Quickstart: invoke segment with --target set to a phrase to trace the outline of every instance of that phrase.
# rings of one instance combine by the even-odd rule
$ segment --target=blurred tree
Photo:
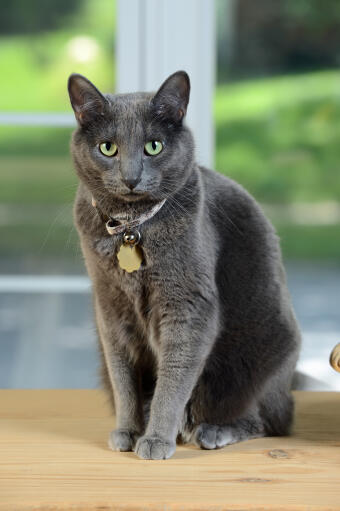
[[[324,69],[337,68],[340,62],[340,0],[292,0],[279,2],[274,0],[218,0],[218,78],[220,82],[230,79]]]
[[[0,21],[0,34],[31,34],[60,27],[67,15],[72,14],[79,6],[82,0],[9,0],[0,0],[0,7],[1,12]]]

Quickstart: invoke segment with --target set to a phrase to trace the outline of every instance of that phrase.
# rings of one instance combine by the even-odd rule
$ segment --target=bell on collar
[[[141,236],[139,231],[137,230],[133,230],[135,231],[126,231],[123,235],[123,240],[124,244],[133,245],[135,245],[139,243]]]

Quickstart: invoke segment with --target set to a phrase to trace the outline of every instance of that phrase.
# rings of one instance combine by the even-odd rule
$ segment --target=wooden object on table
[[[336,345],[332,351],[330,357],[330,363],[334,370],[335,370],[338,372],[340,372],[340,343]]]
[[[0,511],[102,510],[162,511],[209,510],[217,511],[238,510],[317,510],[328,511],[340,510],[340,392],[296,392],[296,417],[293,435],[289,437],[255,439],[214,451],[204,451],[192,446],[179,446],[173,458],[165,461],[146,461],[138,459],[134,453],[111,452],[107,446],[107,438],[115,423],[103,392],[98,390],[0,390]]]

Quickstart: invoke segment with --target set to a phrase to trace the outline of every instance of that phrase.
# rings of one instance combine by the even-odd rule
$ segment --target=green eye
[[[111,157],[115,155],[117,153],[118,149],[117,145],[110,142],[104,142],[99,145],[99,148],[102,154],[106,156]]]
[[[145,152],[147,155],[151,155],[153,156],[158,154],[162,151],[163,147],[162,143],[160,141],[156,141],[155,140],[147,142],[144,147]]]

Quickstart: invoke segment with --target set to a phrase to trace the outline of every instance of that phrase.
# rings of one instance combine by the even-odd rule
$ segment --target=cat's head
[[[174,194],[186,181],[194,165],[194,142],[190,131],[183,123],[189,101],[190,83],[188,75],[183,71],[178,71],[170,76],[155,93],[103,94],[86,78],[78,74],[72,74],[69,79],[68,88],[71,102],[78,124],[78,129],[74,132],[71,149],[77,173],[92,195],[104,208],[109,215],[112,203],[114,210],[135,205],[160,200]]]

